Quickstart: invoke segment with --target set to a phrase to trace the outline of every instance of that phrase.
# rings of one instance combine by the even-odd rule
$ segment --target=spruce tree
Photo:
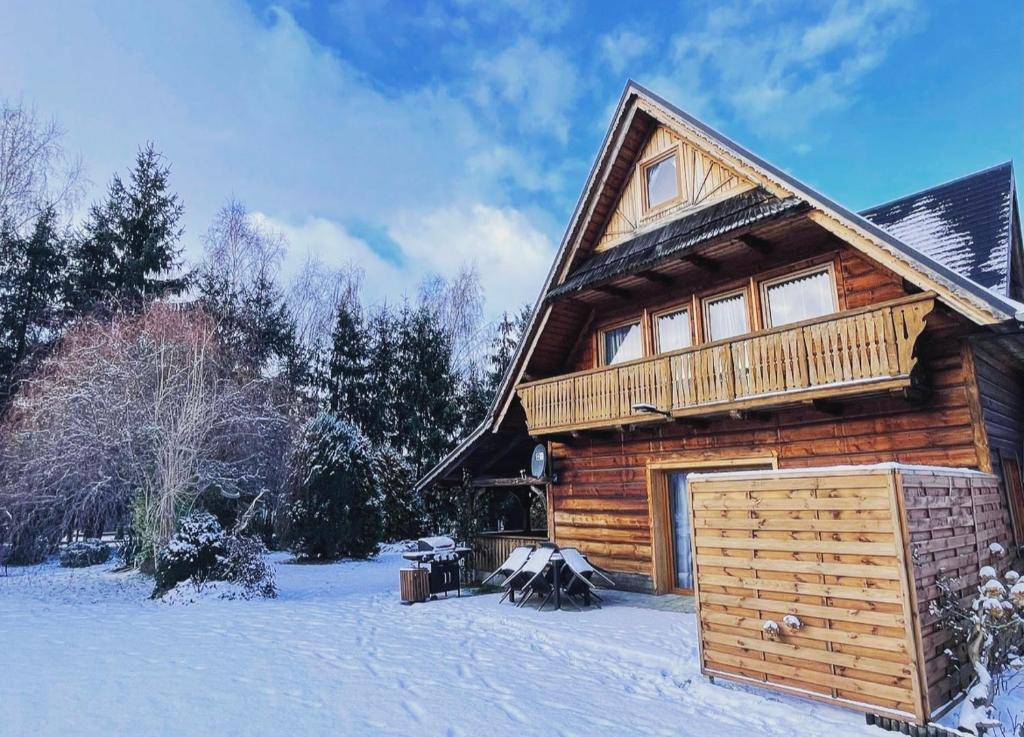
[[[399,362],[402,367],[401,394],[401,443],[416,478],[421,477],[449,451],[458,435],[460,416],[457,400],[458,381],[453,365],[451,338],[441,326],[437,314],[425,306],[404,309],[399,332]]]
[[[365,428],[369,414],[367,404],[367,342],[361,314],[355,306],[343,302],[338,308],[331,340],[331,350],[325,379],[328,404],[335,415],[351,422],[358,427]]]
[[[0,384],[0,391],[7,392],[18,367],[30,354],[53,341],[62,321],[66,292],[67,258],[65,238],[58,225],[56,209],[50,205],[38,214],[31,232],[25,237],[20,236],[10,223],[0,226]]]
[[[86,310],[109,299],[126,308],[137,308],[147,299],[157,299],[181,293],[187,285],[187,279],[179,274],[183,265],[182,250],[178,243],[182,232],[179,222],[183,213],[183,206],[178,196],[169,190],[169,168],[151,144],[139,151],[127,185],[118,174],[114,176],[109,188],[106,201],[91,208],[74,260],[76,308]]]
[[[400,394],[403,387],[403,368],[399,362],[399,328],[402,320],[386,305],[372,311],[366,326],[368,353],[366,366],[364,400],[365,404],[364,431],[369,439],[376,445],[389,444],[399,448],[405,448],[400,437],[401,433],[399,410],[405,399]]]

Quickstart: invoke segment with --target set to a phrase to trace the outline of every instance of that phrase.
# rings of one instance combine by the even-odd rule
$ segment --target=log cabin
[[[512,491],[528,511],[531,497],[540,499],[547,519],[534,533],[527,510],[516,523],[526,530],[481,538],[476,545],[490,569],[515,545],[542,537],[581,549],[629,590],[693,595],[696,605],[702,672],[922,723],[950,706],[961,687],[946,649],[950,640],[929,611],[938,576],[956,577],[964,593],[977,585],[980,565],[1008,566],[1024,538],[1024,490],[1021,485],[1024,336],[1024,258],[1012,166],[1006,163],[858,213],[843,207],[633,81],[624,90],[517,352],[484,422],[418,484],[471,484],[478,489]],[[545,462],[530,469],[534,452]]]

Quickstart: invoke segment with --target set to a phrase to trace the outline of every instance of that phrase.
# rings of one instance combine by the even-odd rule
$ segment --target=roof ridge
[[[992,166],[933,185],[920,190],[897,197],[872,206],[859,211],[858,214],[864,217],[867,213],[887,207],[902,201],[921,196],[933,191],[977,177],[1002,168],[1008,168],[1012,173],[1012,159]]]

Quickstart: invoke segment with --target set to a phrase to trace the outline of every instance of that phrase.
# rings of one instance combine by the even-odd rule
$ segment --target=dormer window
[[[650,211],[659,209],[679,199],[681,191],[677,151],[673,150],[670,154],[662,156],[642,165],[645,201],[645,211]]]

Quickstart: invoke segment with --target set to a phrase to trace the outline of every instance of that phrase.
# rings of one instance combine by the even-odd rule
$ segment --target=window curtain
[[[775,327],[828,314],[834,311],[834,289],[830,272],[823,270],[771,285],[766,288],[770,326]]]
[[[606,365],[611,365],[639,358],[642,356],[639,322],[604,332],[604,353]]]
[[[741,293],[709,302],[707,306],[708,326],[708,337],[711,341],[729,338],[748,332],[748,320],[745,294]]]
[[[659,316],[657,320],[658,340],[658,351],[663,352],[669,352],[691,346],[689,311],[681,310],[677,312]]]

